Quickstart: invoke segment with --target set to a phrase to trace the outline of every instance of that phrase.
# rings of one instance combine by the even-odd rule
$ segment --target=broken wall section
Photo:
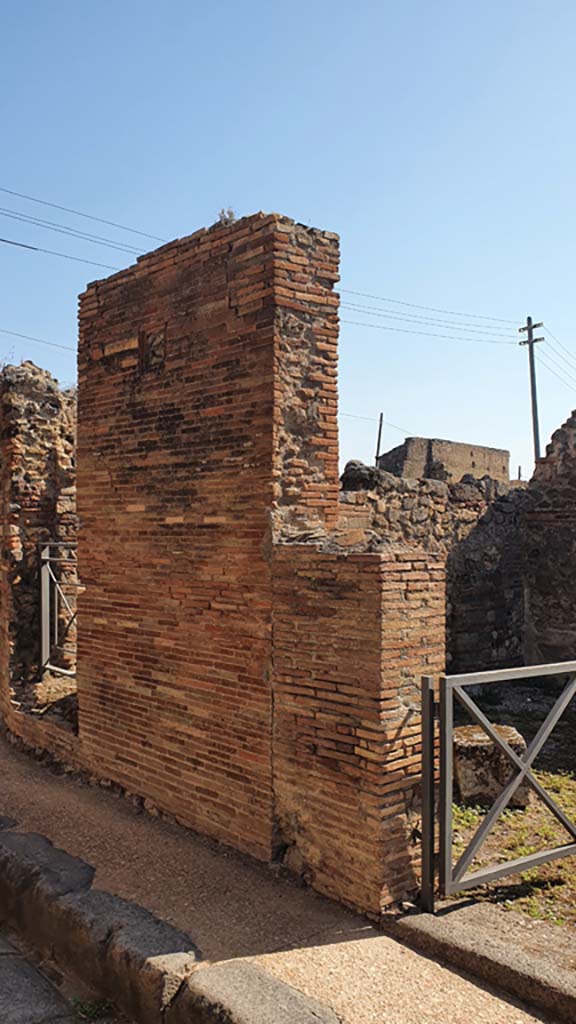
[[[527,515],[524,534],[525,556],[526,637],[528,663],[555,662],[576,659],[576,411],[553,435],[544,457],[538,461],[530,486],[534,505]]]
[[[403,444],[379,456],[378,467],[397,476],[412,479],[426,478],[458,483],[467,474],[479,479],[485,476],[508,484],[510,478],[509,469],[510,455],[508,451],[477,445],[430,438],[408,437]]]
[[[278,219],[275,227],[274,294],[275,305],[274,408],[273,458],[274,488],[273,532],[275,541],[305,522],[308,528],[330,528],[336,524],[338,516],[338,372],[339,296],[332,290],[339,277],[339,240],[336,234],[312,229]]]
[[[51,375],[28,361],[18,366],[7,366],[0,372],[0,507],[2,538],[2,565],[0,630],[1,660],[0,707],[3,713],[16,707],[29,708],[37,702],[36,685],[39,679],[40,653],[40,546],[49,541],[75,542],[77,533],[75,448],[76,438],[76,390],[62,390]]]
[[[526,511],[534,504],[531,494],[526,488],[511,488],[493,479],[471,479],[453,484],[431,479],[404,479],[359,463],[349,463],[342,478],[340,521],[352,529],[356,523],[372,534],[372,544],[384,540],[393,543],[414,544],[446,560],[446,668],[451,674],[521,665],[524,661],[524,548],[523,525]]]

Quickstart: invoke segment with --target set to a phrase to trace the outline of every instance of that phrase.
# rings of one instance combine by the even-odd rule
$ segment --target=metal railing
[[[74,676],[75,670],[54,663],[53,658],[65,656],[69,658],[75,654],[75,646],[70,643],[70,634],[75,624],[77,615],[75,594],[80,587],[77,574],[76,546],[73,542],[58,541],[40,545],[41,628],[41,674],[50,671],[61,675]]]
[[[422,879],[421,902],[425,911],[434,912],[435,876],[435,831],[436,821],[435,798],[435,723],[439,720],[439,790],[438,813],[439,835],[439,890],[442,897],[481,885],[558,858],[576,854],[576,822],[571,821],[533,774],[534,761],[576,693],[576,662],[561,663],[445,677],[439,679],[439,701],[436,700],[436,680],[428,675],[422,678]],[[454,697],[508,759],[512,767],[512,775],[491,807],[455,865],[453,861],[453,775]],[[569,834],[571,841],[559,846],[469,873],[469,869],[484,842],[522,783],[529,785]],[[484,686],[545,677],[566,677],[563,690],[523,754],[516,753],[465,689],[471,686]]]

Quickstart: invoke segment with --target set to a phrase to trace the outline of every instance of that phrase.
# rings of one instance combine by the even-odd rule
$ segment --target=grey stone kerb
[[[7,831],[0,834],[0,917],[34,947],[54,958],[61,966],[115,1004],[137,1024],[339,1024],[334,1012],[272,977],[252,963],[234,961],[213,966],[202,962],[201,953],[190,937],[162,921],[138,905],[92,887],[94,868],[56,848],[42,835]]]

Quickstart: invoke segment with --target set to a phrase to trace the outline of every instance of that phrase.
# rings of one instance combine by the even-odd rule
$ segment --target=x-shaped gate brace
[[[539,782],[532,772],[533,763],[576,693],[576,662],[454,676],[441,678],[439,684],[440,702],[435,701],[435,679],[426,675],[422,680],[422,901],[425,911],[434,912],[435,814],[435,722],[439,717],[440,731],[439,773],[440,777],[439,815],[439,879],[441,895],[450,895],[547,862],[576,853],[576,822],[571,821]],[[454,867],[452,855],[453,759],[454,694],[475,721],[506,756],[516,770],[488,812]],[[569,834],[571,841],[566,844],[467,874],[467,870],[516,791],[524,781],[532,788]],[[565,687],[523,755],[517,754],[501,735],[466,691],[465,686],[485,685],[551,676],[567,676]]]

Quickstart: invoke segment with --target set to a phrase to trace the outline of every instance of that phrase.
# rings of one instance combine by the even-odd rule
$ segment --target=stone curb
[[[137,905],[108,893],[91,889],[95,869],[86,863],[63,852],[41,835],[2,831],[0,835],[0,918],[32,945],[113,1003],[138,1024],[340,1024],[335,1014],[249,962],[233,961],[212,966],[201,964],[201,954],[189,937]]]
[[[495,987],[502,989],[531,1006],[572,1024],[576,1019],[576,980],[573,973],[561,967],[550,968],[539,959],[515,948],[508,943],[494,939],[488,940],[483,931],[462,928],[450,914],[436,916],[424,913],[410,913],[385,926],[385,930],[395,938],[415,949],[457,967]]]
[[[189,977],[164,1017],[165,1024],[340,1024],[340,1020],[333,1011],[270,975],[257,965],[246,961],[230,961],[207,967],[200,967]]]

